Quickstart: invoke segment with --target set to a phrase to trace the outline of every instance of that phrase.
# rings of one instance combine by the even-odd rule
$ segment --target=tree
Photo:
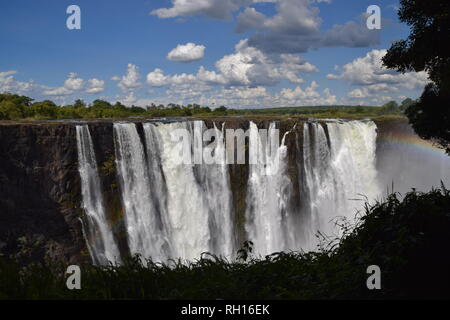
[[[5,100],[4,100],[0,102],[0,120],[17,120],[23,118],[23,107],[20,105],[15,104],[13,101]]]
[[[14,103],[16,105],[20,105],[24,107],[29,107],[34,99],[31,98],[26,96],[20,96],[16,94],[8,93],[10,92],[6,92],[2,94],[0,94],[0,102],[5,101],[10,101]]]
[[[105,109],[111,108],[111,104],[109,102],[102,100],[98,99],[92,102],[92,108]]]
[[[417,103],[414,103],[406,109],[405,113],[410,120],[415,131],[419,133],[422,138],[432,140],[442,147],[446,149],[446,153],[450,155],[450,114],[449,110],[450,106],[450,91],[440,91],[440,88],[436,84],[430,83],[426,87],[422,95]]]
[[[31,107],[32,113],[33,111],[33,116],[37,117],[38,118],[53,119],[57,117],[58,111],[58,106],[53,102],[49,100],[44,100],[46,101],[38,102],[34,103]]]
[[[390,101],[384,105],[383,106],[387,111],[391,112],[395,112],[399,110],[399,106],[397,102],[395,101]]]
[[[401,7],[398,13],[400,20],[411,26],[411,35],[405,40],[398,41],[392,45],[383,59],[383,63],[389,68],[395,69],[400,72],[411,71],[425,71],[429,72],[431,80],[441,87],[450,88],[450,48],[448,45],[448,41],[450,33],[450,2],[447,0],[436,0],[432,1],[424,0],[400,0]]]
[[[227,108],[225,106],[221,106],[217,108],[213,111],[218,112],[226,112],[227,110]]]
[[[76,108],[85,108],[86,106],[85,102],[81,99],[77,99],[77,101],[76,99],[73,106]]]
[[[410,98],[405,98],[407,99],[403,100],[400,106],[400,108],[403,112],[404,111],[410,106],[416,102],[414,100]]]
[[[410,105],[405,112],[414,129],[421,137],[434,140],[450,154],[450,46],[448,46],[448,40],[450,36],[450,0],[400,0],[401,7],[398,14],[401,21],[411,26],[411,33],[407,39],[394,43],[383,58],[383,64],[387,67],[401,72],[412,71],[427,71],[432,82],[426,87],[419,102]]]

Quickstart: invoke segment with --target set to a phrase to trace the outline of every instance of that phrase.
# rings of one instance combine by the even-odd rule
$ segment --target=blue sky
[[[2,3],[0,9],[0,91],[8,91],[27,95],[39,100],[50,99],[62,104],[69,104],[79,97],[89,102],[95,99],[101,99],[145,106],[151,103],[198,103],[211,106],[250,107],[344,104],[376,105],[391,100],[401,101],[407,96],[417,98],[428,80],[425,73],[410,73],[402,75],[382,68],[379,61],[392,42],[408,35],[408,27],[398,22],[396,11],[399,1],[323,0],[153,0],[118,1],[102,0],[16,0]],[[367,30],[364,13],[371,4],[381,7],[382,30]],[[68,5],[77,4],[81,10],[81,30],[69,30],[66,25]]]

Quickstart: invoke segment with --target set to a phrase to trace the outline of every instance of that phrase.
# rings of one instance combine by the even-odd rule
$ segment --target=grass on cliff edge
[[[252,259],[245,262],[232,263],[208,255],[188,265],[179,263],[171,267],[155,264],[149,261],[147,266],[143,265],[138,257],[127,260],[124,266],[96,267],[88,265],[82,267],[81,290],[69,291],[65,286],[64,267],[56,265],[49,266],[35,265],[21,267],[15,262],[0,258],[0,299],[219,299],[345,299],[422,298],[450,298],[450,191],[443,186],[428,193],[411,192],[402,198],[397,194],[390,195],[385,201],[366,207],[365,213],[356,227],[344,227],[345,235],[323,247],[317,253],[275,253],[262,260]],[[367,275],[366,270],[369,265],[379,265],[382,273],[381,281],[382,289],[378,291],[369,291],[366,286]],[[240,253],[248,253],[248,248]]]

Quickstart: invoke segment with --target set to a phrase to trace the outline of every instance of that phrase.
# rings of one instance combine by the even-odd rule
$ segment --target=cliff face
[[[45,259],[57,260],[67,263],[79,263],[90,259],[83,235],[81,220],[84,214],[81,205],[81,190],[79,173],[75,124],[68,123],[0,124],[0,254],[16,256],[23,260],[35,261]],[[112,122],[91,122],[89,126],[95,148],[106,208],[114,227],[121,251],[125,254],[127,249],[121,201],[115,166],[113,131]],[[230,170],[230,178],[235,214],[235,222],[238,229],[235,240],[239,245],[244,237],[244,223],[246,192],[248,176],[248,165],[231,165]],[[285,139],[288,150],[288,170],[293,186],[294,194],[299,194],[301,170],[298,166],[297,158],[303,156],[297,145],[302,139],[302,126],[298,125],[293,131],[294,119],[280,122],[280,139],[287,131],[292,130]],[[379,125],[379,135],[385,135],[397,130],[411,134],[409,126],[405,120],[386,121]],[[248,130],[249,122],[243,119],[226,119],[225,128]],[[301,199],[293,196],[289,206],[301,207]],[[255,123],[261,128],[267,128],[270,122],[266,120]],[[212,121],[206,120],[206,126],[213,127]]]
[[[0,244],[2,253],[19,255],[21,259],[58,259],[63,261],[70,262],[82,260],[85,249],[79,218],[80,181],[77,169],[77,148],[75,130],[73,126],[61,124],[57,125],[22,125],[0,125]]]

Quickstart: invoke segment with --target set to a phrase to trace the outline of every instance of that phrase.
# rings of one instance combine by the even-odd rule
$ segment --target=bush
[[[232,262],[204,253],[199,260],[186,264],[179,261],[172,261],[171,265],[157,264],[137,256],[128,258],[122,266],[97,267],[89,265],[82,266],[82,290],[69,291],[65,287],[65,266],[54,264],[41,264],[21,265],[19,261],[0,259],[0,298],[11,299],[309,299],[360,299],[425,298],[450,298],[450,256],[450,192],[443,187],[427,193],[410,192],[402,200],[399,194],[393,194],[384,201],[366,208],[366,213],[355,226],[343,225],[344,236],[322,246],[318,252],[306,252],[275,253],[262,259],[251,258],[251,241],[239,252],[240,261]],[[369,291],[366,286],[367,275],[366,270],[369,265],[379,265],[382,273],[382,290]]]

